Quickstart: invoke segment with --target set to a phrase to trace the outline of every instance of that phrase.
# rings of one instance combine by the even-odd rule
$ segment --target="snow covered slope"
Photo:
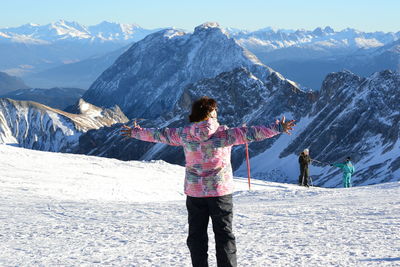
[[[0,266],[84,266],[102,265],[125,266],[190,266],[190,256],[186,246],[187,220],[183,191],[183,168],[160,161],[147,163],[130,161],[126,162],[110,159],[77,155],[35,151],[0,144]],[[246,179],[236,177],[234,199],[234,231],[237,242],[239,266],[317,266],[396,266],[400,264],[399,252],[400,182],[347,189],[302,188],[292,185],[253,180],[253,191],[247,191]],[[210,224],[209,232],[210,242],[210,266],[216,266],[213,236]]]
[[[34,102],[26,101],[18,101],[5,98],[0,98],[0,143],[8,143],[17,144],[23,147],[47,151],[70,151],[77,145],[79,137],[81,134],[91,129],[97,129],[104,126],[109,126],[115,123],[127,122],[127,119],[117,106],[112,109],[102,109],[80,100],[78,106],[79,114],[72,114]]]

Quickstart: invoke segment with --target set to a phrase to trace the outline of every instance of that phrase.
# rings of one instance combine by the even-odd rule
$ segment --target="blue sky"
[[[253,0],[203,0],[199,1],[179,0],[89,0],[1,0],[0,28],[19,26],[30,22],[44,24],[62,19],[69,21],[76,21],[85,25],[93,25],[105,20],[114,22],[129,23],[135,23],[145,28],[156,28],[172,26],[189,30],[206,21],[216,21],[225,27],[230,27],[253,30],[271,26],[276,28],[293,29],[313,29],[319,26],[331,26],[337,31],[348,27],[366,31],[400,31],[400,0],[394,0]]]

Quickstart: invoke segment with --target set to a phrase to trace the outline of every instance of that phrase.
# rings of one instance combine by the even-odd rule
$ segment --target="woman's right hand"
[[[133,123],[133,127],[130,127],[126,125],[122,125],[122,129],[120,131],[120,135],[124,136],[125,137],[130,137],[132,136],[132,132],[134,128],[142,129],[141,128],[137,123],[136,118]]]
[[[125,137],[130,137],[132,136],[132,132],[133,128],[125,125],[122,125],[122,129],[120,131],[120,135],[124,136]]]

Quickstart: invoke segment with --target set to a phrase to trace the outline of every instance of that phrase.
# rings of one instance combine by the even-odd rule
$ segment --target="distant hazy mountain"
[[[59,20],[59,21],[45,25],[32,24],[32,23],[12,28],[4,28],[0,29],[0,41],[4,43],[9,42],[13,42],[29,44],[48,44],[60,41],[64,42],[67,41],[97,42],[118,41],[126,42],[128,39],[130,42],[140,40],[155,30],[146,30],[135,24],[127,24],[115,23],[104,21],[96,25],[90,26],[86,26],[73,21],[71,22],[63,20]]]
[[[253,32],[236,30],[230,31],[231,35],[241,44],[257,56],[263,63],[268,65],[275,69],[290,79],[294,80],[305,86],[318,90],[321,86],[323,80],[328,73],[348,69],[359,75],[368,76],[374,72],[389,69],[395,70],[398,69],[399,53],[387,52],[390,46],[397,43],[400,37],[400,32],[394,33],[375,32],[369,33],[358,31],[350,28],[340,31],[335,31],[330,27],[318,28],[312,31],[302,30],[284,30],[268,28]]]
[[[104,22],[93,26],[85,26],[75,22],[69,22],[62,20],[45,25],[28,24],[18,27],[0,29],[0,69],[11,74],[20,75],[40,71],[64,64],[76,62],[95,56],[101,55],[119,49],[128,44],[140,40],[148,34],[158,30],[147,30],[133,24],[124,24]]]
[[[113,64],[116,59],[128,49],[130,45],[129,45],[101,56],[95,56],[75,63],[65,64],[36,73],[24,76],[24,80],[33,86],[37,86],[45,88],[50,88],[58,85],[88,89],[93,82],[109,67]]]
[[[400,38],[400,32],[394,33],[374,32],[370,33],[358,31],[350,28],[340,31],[334,31],[331,27],[319,28],[319,27],[312,31],[304,30],[289,31],[285,30],[276,30],[269,28],[253,32],[245,32],[235,31],[231,32],[231,36],[235,38],[242,45],[257,55],[262,60],[274,61],[288,59],[308,59],[349,54],[361,48],[366,49],[381,47]]]
[[[16,100],[32,101],[40,103],[53,108],[59,109],[63,109],[76,103],[82,96],[85,90],[76,88],[56,88],[46,89],[33,88],[29,89],[22,89],[9,92],[0,96],[0,98],[8,98]]]
[[[287,77],[300,83],[310,88],[317,90],[321,88],[323,81],[328,73],[340,71],[346,69],[351,71],[360,76],[369,76],[375,72],[378,72],[389,69],[393,71],[400,71],[400,40],[398,40],[385,45],[385,46],[373,49],[360,49],[353,53],[343,56],[302,60],[290,60],[290,59],[271,62],[270,66],[279,71]]]
[[[3,94],[7,93],[11,91],[19,89],[24,89],[29,87],[20,79],[20,78],[8,75],[7,73],[1,72],[0,73],[0,95]]]

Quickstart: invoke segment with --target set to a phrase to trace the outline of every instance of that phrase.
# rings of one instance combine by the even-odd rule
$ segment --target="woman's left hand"
[[[286,121],[285,115],[284,117],[283,115],[281,120],[277,120],[277,123],[281,124],[284,134],[285,133],[290,135],[292,133],[289,131],[293,130],[293,128],[295,125],[295,120]]]

